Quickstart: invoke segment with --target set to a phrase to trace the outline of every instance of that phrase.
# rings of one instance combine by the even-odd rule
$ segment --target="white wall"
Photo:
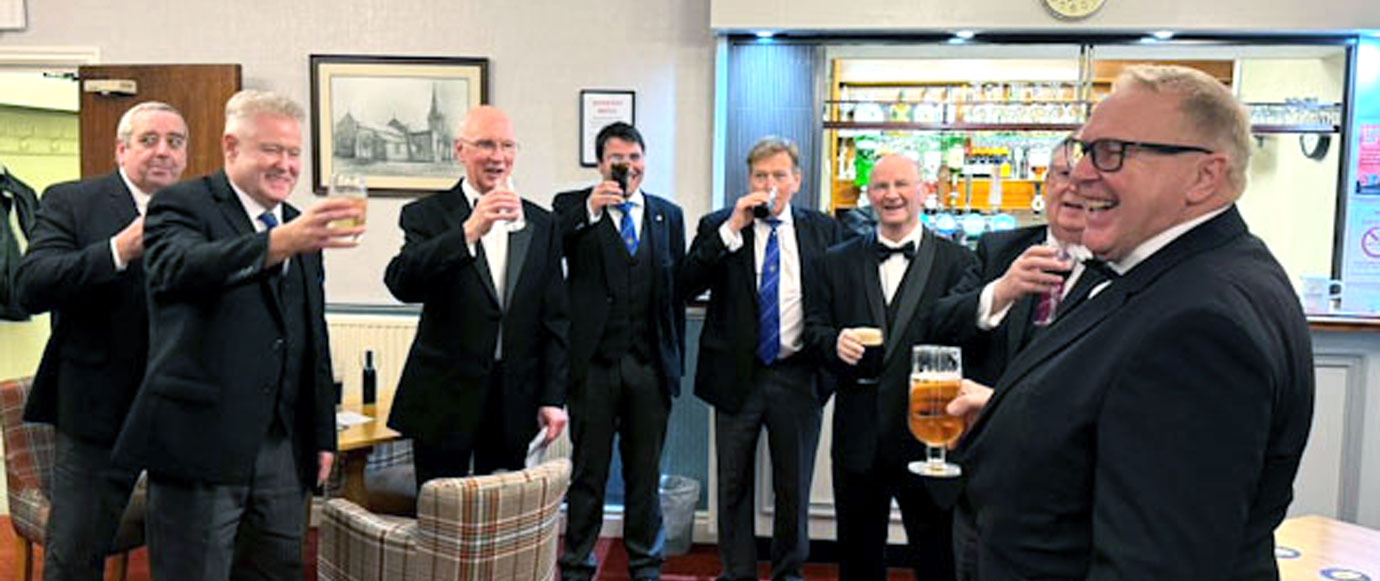
[[[485,57],[490,58],[490,100],[513,116],[521,146],[514,177],[520,193],[546,205],[556,191],[590,184],[595,173],[578,165],[578,95],[581,88],[617,88],[637,91],[637,122],[648,143],[647,190],[676,199],[691,223],[709,207],[714,41],[708,26],[708,5],[701,0],[639,0],[501,2],[406,0],[302,0],[286,3],[234,2],[199,0],[166,3],[110,2],[102,0],[51,0],[28,3],[29,28],[21,33],[0,32],[0,46],[95,46],[103,63],[242,63],[245,87],[278,90],[306,103],[309,99],[308,54],[366,54]],[[360,250],[334,251],[327,257],[329,301],[388,301],[381,279],[384,266],[402,243],[396,217],[403,201],[374,199],[369,209],[370,229]],[[309,167],[305,167],[292,201],[300,206],[311,203]]]
[[[1336,31],[1362,29],[1380,29],[1380,4],[1371,0],[1316,0],[1309,2],[1290,0],[1216,0],[1208,3],[1200,0],[1108,0],[1098,13],[1074,24],[1058,20],[1036,0],[988,0],[984,2],[957,2],[948,0],[759,0],[710,0],[711,26],[717,30],[742,31],[757,29],[863,31],[940,30],[967,28],[982,30],[1030,31],[1034,30],[1078,32],[1093,29],[1109,31],[1144,31],[1164,28],[1199,31],[1287,30],[1300,31]]]

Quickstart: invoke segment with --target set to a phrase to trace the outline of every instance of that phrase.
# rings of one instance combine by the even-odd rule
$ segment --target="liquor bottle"
[[[362,403],[366,405],[375,404],[377,397],[377,379],[372,350],[366,350],[362,376]]]

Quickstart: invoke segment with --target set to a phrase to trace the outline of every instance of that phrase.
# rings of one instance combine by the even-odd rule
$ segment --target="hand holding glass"
[[[952,478],[961,475],[961,467],[945,461],[945,450],[961,436],[964,428],[964,419],[946,414],[946,407],[959,393],[962,380],[960,348],[951,346],[917,345],[912,348],[913,360],[909,397],[908,422],[912,435],[927,446],[926,461],[911,462],[908,467],[914,473],[927,477]]]

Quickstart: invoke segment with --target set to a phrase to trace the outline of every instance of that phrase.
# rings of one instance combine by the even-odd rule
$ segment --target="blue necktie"
[[[763,364],[770,365],[777,359],[780,348],[779,285],[780,273],[780,259],[777,229],[781,222],[777,217],[764,220],[770,228],[763,256],[759,289],[759,311],[757,357]]]
[[[271,212],[267,211],[258,216],[258,220],[266,226],[266,230],[270,230],[278,225],[278,221],[274,215]]]
[[[632,208],[636,205],[632,202],[629,201],[618,204],[618,207],[622,213],[619,225],[619,230],[620,236],[628,251],[630,256],[636,255],[639,242],[632,215]]]

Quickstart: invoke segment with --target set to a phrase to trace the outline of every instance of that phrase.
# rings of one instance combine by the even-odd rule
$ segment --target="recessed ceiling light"
[[[966,40],[971,39],[975,36],[975,32],[971,30],[960,30],[955,32],[954,36],[960,39]]]
[[[1168,40],[1174,37],[1175,33],[1169,30],[1161,30],[1152,32],[1152,36],[1157,39],[1162,40]]]
[[[775,37],[775,32],[770,30],[760,30],[755,33],[757,38],[762,39],[769,39]]]

